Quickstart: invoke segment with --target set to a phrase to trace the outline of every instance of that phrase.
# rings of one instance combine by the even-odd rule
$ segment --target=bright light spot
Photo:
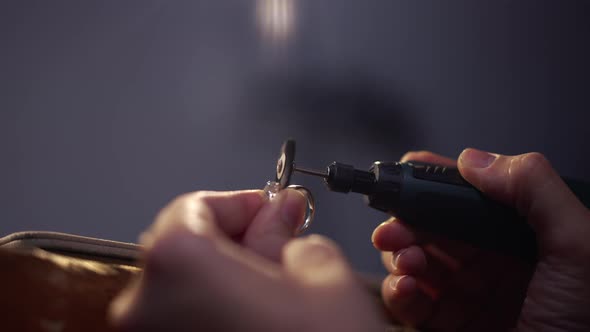
[[[257,0],[257,20],[260,26],[264,39],[273,43],[278,43],[286,41],[294,33],[296,16],[295,9],[295,0]]]

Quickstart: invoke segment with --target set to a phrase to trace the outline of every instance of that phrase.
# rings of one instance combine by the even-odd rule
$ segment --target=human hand
[[[152,226],[141,238],[141,243],[145,246],[143,275],[111,304],[110,316],[115,326],[124,331],[331,331],[382,331],[382,322],[368,295],[357,282],[351,268],[335,244],[320,236],[315,235],[291,240],[303,220],[305,200],[302,194],[294,190],[286,189],[269,202],[262,191],[248,191],[217,193],[205,192],[182,195],[164,208]]]
[[[590,226],[590,212],[571,192],[545,158],[537,153],[509,156],[491,154],[473,149],[465,149],[457,161],[427,152],[409,152],[401,160],[413,160],[458,167],[463,177],[489,197],[517,209],[535,231],[539,248],[539,259],[535,265],[529,266],[516,259],[478,249],[430,234],[414,230],[402,221],[392,219],[378,226],[373,235],[373,244],[382,251],[382,260],[390,274],[384,281],[382,287],[383,298],[393,317],[407,324],[437,331],[508,331],[514,328],[518,331],[590,331]]]

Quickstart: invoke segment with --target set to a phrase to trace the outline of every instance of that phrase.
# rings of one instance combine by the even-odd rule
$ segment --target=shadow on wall
[[[359,144],[373,147],[378,151],[404,150],[411,146],[421,146],[418,122],[410,116],[414,107],[402,93],[391,89],[395,84],[359,71],[351,73],[330,72],[305,69],[296,74],[271,74],[264,76],[251,85],[249,93],[252,103],[248,107],[253,112],[270,123],[285,121],[299,127],[304,127],[310,136],[319,139],[329,137],[336,140],[353,138],[360,141]]]

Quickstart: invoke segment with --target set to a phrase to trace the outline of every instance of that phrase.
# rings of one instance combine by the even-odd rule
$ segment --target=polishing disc
[[[291,176],[293,171],[295,154],[295,141],[292,139],[287,139],[283,144],[281,148],[279,157],[277,161],[276,170],[276,176],[275,181],[280,184],[280,188],[283,189],[289,185]]]

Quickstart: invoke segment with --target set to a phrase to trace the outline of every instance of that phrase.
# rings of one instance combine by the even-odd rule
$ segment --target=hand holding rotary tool
[[[350,165],[334,162],[329,165],[325,172],[303,168],[295,164],[295,141],[290,139],[283,143],[277,166],[277,180],[283,188],[288,185],[294,171],[323,178],[329,190],[343,193],[356,192],[364,195],[369,206],[387,213],[420,230],[440,235],[478,247],[521,258],[528,261],[534,261],[537,256],[537,247],[534,233],[523,217],[519,215],[516,210],[488,198],[463,178],[457,168],[419,162],[383,162],[377,161],[366,171],[357,169]],[[590,185],[577,180],[563,179],[566,183],[586,207],[590,206]]]

